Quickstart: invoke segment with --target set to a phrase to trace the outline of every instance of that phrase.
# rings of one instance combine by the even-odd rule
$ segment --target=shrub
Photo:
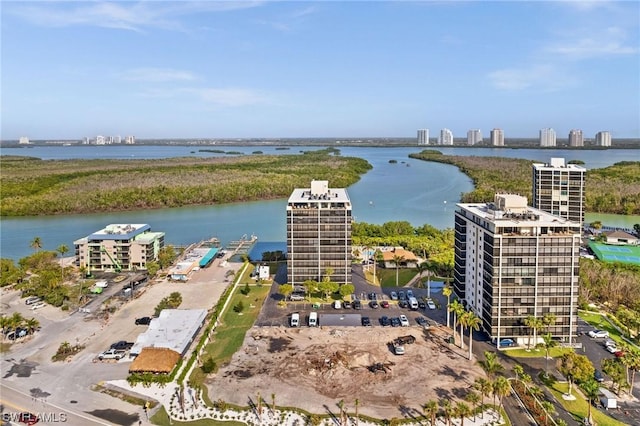
[[[241,312],[244,310],[244,305],[242,301],[239,301],[233,308],[234,312],[240,313]]]
[[[212,359],[214,358],[209,357],[203,364],[201,368],[204,373],[207,374],[213,373],[216,370],[217,366],[216,362]]]

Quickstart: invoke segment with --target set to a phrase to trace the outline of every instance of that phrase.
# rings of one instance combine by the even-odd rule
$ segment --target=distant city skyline
[[[1,116],[2,140],[82,139],[89,135],[135,134],[138,139],[173,138],[316,138],[416,137],[416,129],[450,129],[453,135],[466,135],[471,128],[488,134],[494,128],[502,129],[506,138],[535,138],[541,129],[552,128],[562,137],[579,128],[587,141],[603,130],[613,138],[640,138],[640,52],[639,3],[622,1],[508,2],[271,2],[37,2],[2,2],[0,33],[3,43]]]

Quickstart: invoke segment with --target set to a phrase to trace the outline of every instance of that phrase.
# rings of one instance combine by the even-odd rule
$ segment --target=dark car
[[[359,310],[362,309],[362,305],[360,300],[355,300],[352,305],[353,305],[353,309]]]
[[[414,296],[414,294],[412,290],[407,290],[407,293],[406,291],[407,298],[415,297]]]
[[[361,322],[362,326],[371,326],[371,323],[370,318],[365,316],[361,318]]]
[[[350,301],[343,301],[343,308],[346,309],[351,309],[352,307],[352,305]]]
[[[375,292],[370,292],[368,296],[369,300],[377,300],[377,296]]]
[[[510,339],[501,339],[499,343],[500,347],[512,347],[516,346],[516,344],[514,340]]]
[[[389,302],[385,300],[381,302],[380,305],[383,308],[389,308]]]
[[[398,302],[398,306],[401,308],[408,308],[409,306],[409,304],[407,300],[401,300]]]
[[[599,370],[595,370],[594,375],[594,379],[598,382],[600,383],[604,381],[604,378],[602,372]]]
[[[379,305],[377,301],[376,300],[372,300],[369,304],[371,308],[375,309],[379,308]]]
[[[37,415],[28,412],[24,412],[19,414],[19,421],[22,423],[29,425],[33,425],[39,422],[39,419]]]
[[[126,350],[131,349],[132,345],[133,347],[133,342],[119,341],[114,343],[110,346],[111,349],[122,350]]]
[[[384,327],[389,326],[392,324],[387,316],[381,316],[379,320],[380,324]]]
[[[421,301],[418,303],[419,309],[426,309],[426,303],[424,301]]]
[[[394,327],[399,327],[401,324],[400,319],[397,317],[393,317],[389,320],[391,321],[391,326]]]
[[[149,325],[151,321],[151,317],[143,317],[139,318],[136,318],[135,320],[135,324],[138,325]]]
[[[406,295],[404,291],[399,291],[398,293],[398,297],[400,301],[402,301],[406,300]]]
[[[416,323],[421,326],[424,326],[428,324],[426,319],[423,317],[420,317],[416,318]]]

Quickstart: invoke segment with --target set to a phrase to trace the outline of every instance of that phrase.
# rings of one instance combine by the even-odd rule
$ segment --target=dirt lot
[[[242,349],[235,354],[229,365],[223,367],[208,382],[209,394],[212,400],[222,399],[245,407],[250,399],[255,401],[258,391],[269,404],[273,392],[276,396],[276,404],[280,406],[295,406],[319,414],[325,414],[329,411],[336,412],[336,403],[342,398],[349,410],[353,411],[355,398],[359,398],[359,412],[378,418],[405,417],[431,399],[463,397],[476,377],[484,375],[475,362],[466,359],[468,348],[464,351],[447,344],[444,340],[446,334],[443,329],[433,327],[427,330],[417,327],[402,328],[376,327],[310,328],[254,327],[247,333]],[[405,345],[406,355],[394,355],[387,343],[399,336],[410,334],[416,337],[416,343]],[[379,362],[386,367],[383,371],[371,372],[369,366]]]

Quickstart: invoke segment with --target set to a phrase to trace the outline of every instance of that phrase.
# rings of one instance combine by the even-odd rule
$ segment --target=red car
[[[24,413],[20,413],[19,420],[22,423],[29,425],[33,425],[39,422],[39,419],[37,415],[27,412],[22,412]]]
[[[614,355],[618,358],[624,357],[625,353],[625,352],[621,350],[614,353]]]
[[[389,308],[389,302],[385,300],[385,301],[380,302],[380,306],[383,308]]]

